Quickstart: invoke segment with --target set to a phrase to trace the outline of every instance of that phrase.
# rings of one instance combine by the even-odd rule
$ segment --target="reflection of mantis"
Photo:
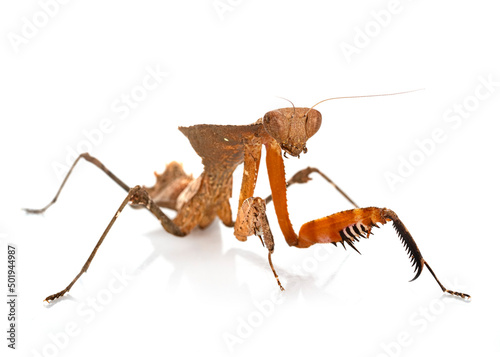
[[[279,285],[283,289],[270,259],[274,248],[274,241],[266,215],[266,200],[253,196],[259,169],[262,146],[266,146],[266,162],[274,205],[281,230],[288,244],[300,248],[306,248],[317,243],[346,243],[353,248],[359,237],[368,238],[373,227],[391,220],[415,267],[416,275],[413,280],[417,279],[425,264],[444,292],[467,299],[469,295],[448,290],[441,284],[428,264],[423,258],[414,240],[404,225],[392,210],[374,207],[360,208],[328,178],[317,169],[308,168],[299,172],[287,183],[285,179],[283,156],[289,155],[298,157],[302,153],[307,153],[306,142],[320,129],[322,114],[313,108],[286,108],[270,111],[255,123],[248,125],[212,125],[204,124],[179,128],[188,138],[193,148],[202,159],[205,171],[196,179],[187,175],[178,162],[170,162],[163,174],[156,174],[157,182],[153,187],[136,186],[131,188],[113,174],[97,159],[86,153],[80,155],[72,166],[55,197],[45,208],[37,210],[27,209],[31,213],[42,213],[54,203],[77,162],[82,158],[96,165],[128,193],[97,244],[81,271],[65,289],[46,298],[48,302],[64,295],[88,268],[99,247],[120,213],[129,202],[136,207],[145,207],[157,217],[166,231],[177,236],[185,236],[196,227],[205,228],[218,216],[227,227],[234,227],[234,233],[238,240],[245,241],[249,235],[257,235],[268,250],[268,261]],[[289,219],[286,194],[288,185],[295,183],[304,183],[310,180],[309,175],[313,172],[317,172],[337,188],[356,208],[305,223],[296,234]],[[237,217],[233,222],[229,200],[231,196],[233,172],[240,163],[244,163],[244,173],[240,193]],[[159,207],[177,210],[176,218],[170,220]]]

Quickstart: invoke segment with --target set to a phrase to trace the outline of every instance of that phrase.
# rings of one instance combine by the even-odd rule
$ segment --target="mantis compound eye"
[[[289,120],[282,114],[276,110],[274,111],[268,112],[264,115],[263,119],[263,123],[264,127],[268,134],[272,137],[279,143],[286,141],[289,134],[290,128],[290,124]]]
[[[306,134],[308,139],[312,137],[319,129],[321,125],[322,121],[322,117],[320,112],[316,110],[312,109],[307,113],[306,117],[306,121],[305,125],[306,129]]]

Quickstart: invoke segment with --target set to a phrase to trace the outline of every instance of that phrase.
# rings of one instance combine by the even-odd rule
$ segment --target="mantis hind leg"
[[[78,157],[74,162],[65,177],[56,194],[52,200],[44,207],[40,209],[24,209],[27,213],[34,214],[39,214],[43,213],[56,202],[61,192],[67,181],[77,164],[82,158],[91,163],[103,171],[110,178],[127,192],[130,192],[130,187],[121,180],[102,164],[99,160],[87,153],[81,153]]]
[[[100,246],[118,217],[129,202],[133,205],[147,208],[154,216],[156,216],[165,230],[170,233],[177,236],[185,236],[188,232],[182,229],[167,216],[163,212],[160,207],[151,196],[148,189],[141,186],[136,186],[131,188],[122,181],[108,169],[97,159],[87,153],[83,153],[74,162],[52,201],[44,207],[40,209],[25,209],[26,213],[39,214],[44,212],[52,205],[56,202],[63,188],[77,163],[82,158],[93,164],[99,168],[121,187],[127,191],[127,195],[112,218],[89,257],[77,275],[67,287],[58,293],[48,296],[45,301],[50,301],[60,297],[69,291],[74,284],[89,267]],[[178,178],[181,176],[185,179],[184,175],[174,175],[174,178]],[[153,189],[152,193],[155,193]]]
[[[99,168],[109,177],[129,194],[133,189],[137,191],[137,186],[132,189],[121,180],[106,167],[101,161],[87,153],[81,153],[73,164],[67,174],[53,199],[44,207],[40,209],[24,209],[27,213],[34,214],[39,214],[43,213],[55,203],[67,181],[77,164],[82,158]],[[132,205],[140,206],[144,206],[150,210],[160,221],[165,230],[170,233],[178,236],[182,236],[186,234],[186,232],[182,232],[159,208],[161,205],[154,202],[154,195],[159,193],[153,189],[158,187],[158,183],[152,188],[143,188],[142,186],[140,191],[143,195],[147,195],[147,205],[145,204],[146,198],[142,198],[143,203],[136,199],[128,199]],[[182,175],[178,173],[177,163],[174,162],[167,166],[167,171],[162,175],[157,175],[158,181],[164,180],[166,172],[170,173],[173,172],[176,174],[171,174],[166,176],[176,179],[181,178],[187,180],[183,187],[193,178],[184,174]],[[169,172],[169,167],[173,167]],[[173,180],[175,184],[177,181]]]
[[[142,205],[152,212],[160,221],[164,229],[178,236],[183,236],[186,234],[178,229],[173,223],[161,210],[151,198],[146,190],[140,186],[136,186],[130,190],[109,223],[87,260],[80,271],[67,287],[59,292],[48,296],[43,300],[49,302],[62,296],[68,292],[74,284],[88,269],[99,248],[113,225],[123,210],[129,202],[136,205]]]

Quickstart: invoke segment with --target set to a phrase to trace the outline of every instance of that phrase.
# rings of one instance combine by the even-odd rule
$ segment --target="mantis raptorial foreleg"
[[[393,225],[408,253],[412,264],[415,268],[416,275],[411,281],[415,280],[421,273],[425,264],[439,285],[443,292],[466,299],[471,297],[467,294],[453,291],[445,288],[441,283],[429,265],[424,259],[416,243],[406,227],[398,217],[394,211],[385,208],[370,207],[366,208],[359,208],[341,212],[303,224],[298,235],[298,248],[306,248],[317,243],[335,243],[347,244],[357,251],[353,244],[361,238],[368,238],[373,227],[378,227],[378,224],[384,225],[388,222],[392,221]]]

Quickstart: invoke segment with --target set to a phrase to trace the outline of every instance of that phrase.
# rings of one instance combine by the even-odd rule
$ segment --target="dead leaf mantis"
[[[266,203],[273,201],[281,232],[290,247],[306,248],[318,243],[347,244],[357,251],[353,244],[361,237],[368,238],[373,228],[391,221],[408,253],[416,274],[412,281],[419,277],[425,265],[439,285],[443,292],[466,299],[471,299],[468,294],[448,290],[442,285],[429,265],[422,256],[412,236],[396,214],[391,209],[372,207],[361,208],[323,173],[315,168],[307,168],[298,172],[287,182],[285,178],[284,158],[288,154],[295,157],[307,152],[306,142],[320,129],[322,116],[314,107],[326,100],[394,95],[408,92],[362,96],[329,98],[321,101],[309,108],[298,108],[294,106],[270,111],[254,123],[247,125],[219,125],[203,124],[178,128],[189,140],[193,148],[202,159],[204,170],[198,178],[186,174],[178,162],[170,162],[162,174],[156,174],[156,184],[151,187],[140,186],[130,187],[111,172],[97,159],[86,153],[81,154],[74,162],[52,201],[42,209],[25,209],[29,213],[42,213],[55,203],[76,164],[83,159],[95,165],[128,193],[106,228],[82,269],[66,288],[47,297],[45,301],[49,302],[66,294],[80,277],[88,269],[100,246],[121,212],[129,203],[134,207],[145,207],[156,217],[167,232],[180,237],[187,235],[196,227],[205,228],[219,217],[225,226],[234,227],[234,234],[239,241],[246,241],[248,236],[258,236],[267,250],[269,264],[280,288],[284,290],[271,260],[274,249],[274,240],[266,214]],[[335,187],[355,208],[318,219],[303,224],[297,235],[290,221],[287,204],[287,187],[296,183],[304,183],[310,180],[309,174],[316,172]],[[263,145],[266,150],[266,162],[272,195],[265,199],[254,196]],[[233,219],[229,200],[231,196],[233,172],[243,162],[244,172],[240,191],[238,209],[235,222]],[[168,208],[177,211],[175,218],[170,219],[160,208]]]

